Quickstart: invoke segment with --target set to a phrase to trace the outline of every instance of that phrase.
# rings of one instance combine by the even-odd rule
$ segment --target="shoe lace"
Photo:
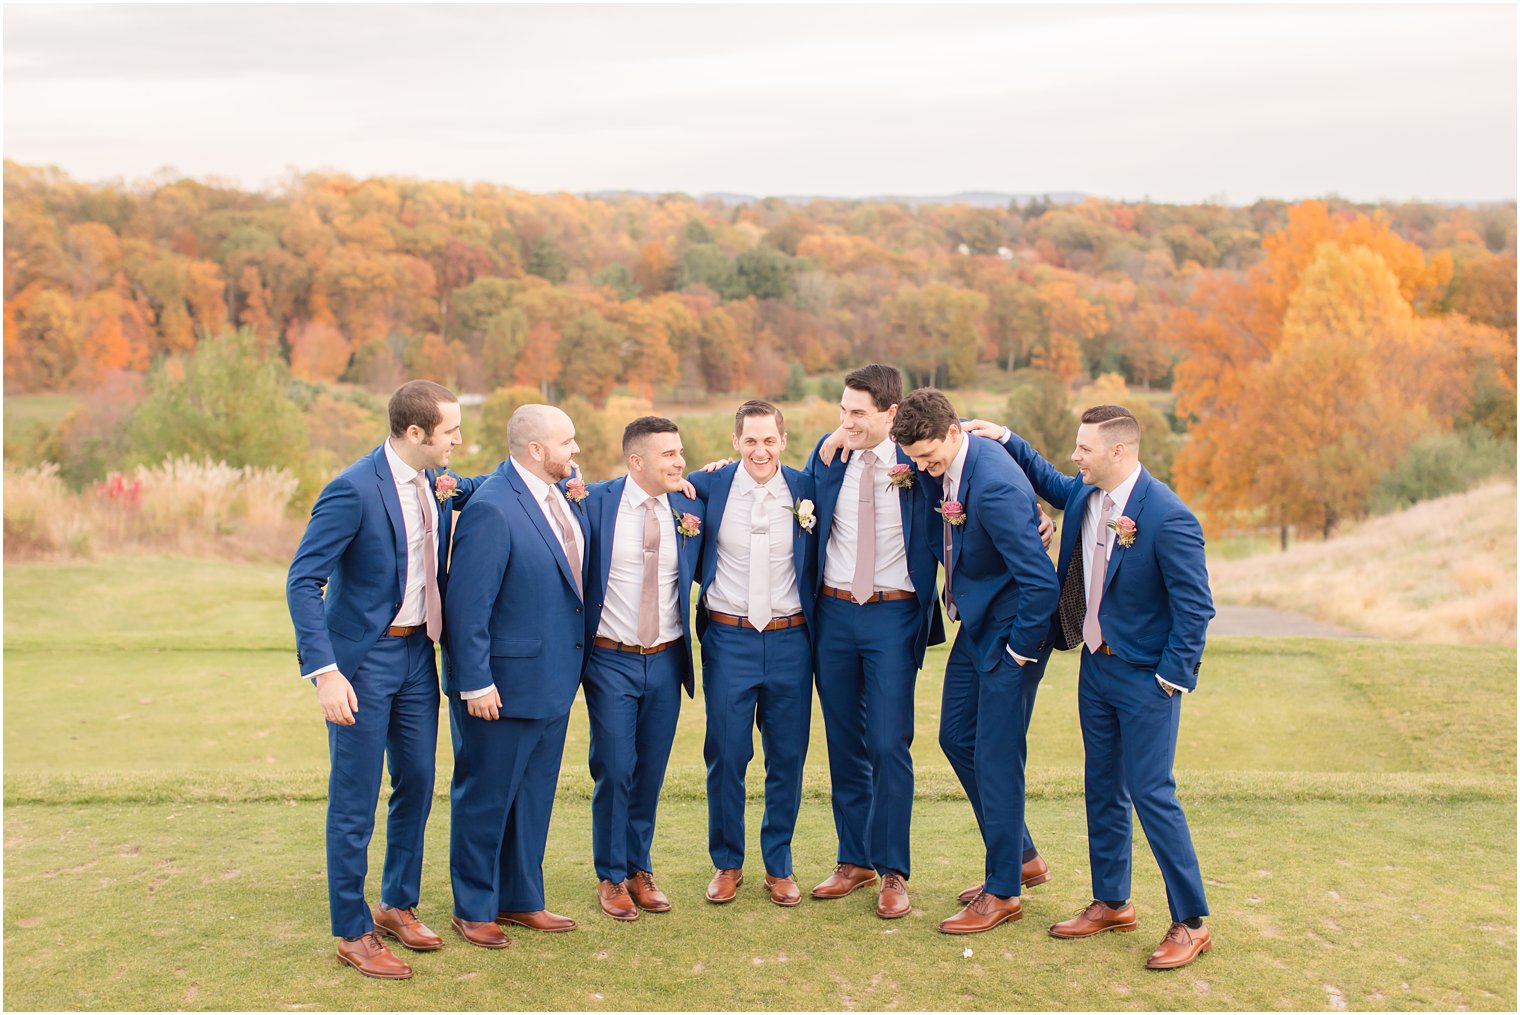
[[[377,931],[373,930],[361,936],[360,941],[371,951],[384,951],[386,948]]]
[[[1079,911],[1077,915],[1095,922],[1102,916],[1103,911],[1107,909],[1106,905],[1100,901],[1095,900]]]
[[[628,893],[623,882],[609,882],[608,893],[613,896],[624,895]]]
[[[1185,945],[1191,942],[1191,935],[1187,926],[1181,921],[1172,923],[1166,935],[1166,940],[1181,945]]]
[[[638,871],[635,875],[643,889],[647,891],[654,891],[658,890],[657,886],[651,872],[645,871]]]
[[[967,909],[982,915],[986,915],[990,910],[991,906],[990,901],[990,895],[984,890],[980,890],[967,906]]]
[[[894,872],[884,875],[882,883],[883,890],[906,891],[905,884],[901,875]]]

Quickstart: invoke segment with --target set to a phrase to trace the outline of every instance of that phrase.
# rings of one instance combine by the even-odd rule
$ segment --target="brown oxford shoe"
[[[377,932],[385,936],[395,938],[404,946],[415,951],[430,951],[442,948],[444,941],[417,918],[414,907],[394,908],[386,906],[382,903],[372,912]]]
[[[1158,970],[1172,969],[1187,965],[1200,955],[1210,950],[1212,945],[1210,934],[1205,925],[1195,930],[1180,922],[1173,922],[1161,943],[1146,961],[1147,968]]]
[[[465,921],[455,915],[451,915],[451,925],[467,942],[480,947],[491,949],[500,949],[508,947],[511,942],[495,922]]]
[[[771,900],[774,904],[787,907],[799,905],[801,899],[800,890],[793,876],[789,875],[782,878],[775,878],[767,874],[764,879],[765,886],[769,892]]]
[[[839,863],[831,875],[811,890],[812,897],[819,899],[834,899],[844,897],[861,887],[875,883],[877,879],[877,873],[870,868],[847,863]]]
[[[1127,932],[1136,929],[1135,906],[1127,904],[1119,909],[1112,909],[1100,901],[1095,900],[1072,919],[1058,923],[1050,927],[1048,932],[1050,936],[1065,939],[1086,938],[1105,931]]]
[[[743,882],[742,869],[733,869],[721,869],[717,871],[706,889],[706,897],[709,902],[720,904],[730,902],[735,898],[737,889]]]
[[[603,879],[598,882],[597,887],[598,900],[603,913],[616,920],[631,921],[638,918],[639,911],[630,896],[624,883]]]
[[[1049,882],[1053,876],[1048,865],[1044,859],[1037,855],[1021,865],[1021,887],[1030,888]],[[964,889],[956,898],[963,903],[970,903],[984,888],[984,883]]]
[[[883,876],[876,909],[877,916],[884,919],[897,919],[906,915],[912,910],[903,876],[895,872],[888,872]]]
[[[673,907],[668,897],[657,885],[650,871],[636,871],[626,882],[629,893],[639,908],[648,912],[661,913],[668,911]]]
[[[1017,921],[1023,916],[1021,901],[1017,896],[1004,899],[987,892],[980,892],[961,912],[940,922],[938,930],[947,934],[972,934],[989,930],[1005,922]]]
[[[496,923],[516,926],[547,933],[575,931],[577,925],[573,919],[543,910],[533,912],[499,912],[496,918]]]
[[[371,931],[351,941],[338,937],[337,942],[337,957],[339,961],[354,968],[365,976],[384,979],[407,979],[413,976],[413,969],[394,954],[380,938],[377,932]]]

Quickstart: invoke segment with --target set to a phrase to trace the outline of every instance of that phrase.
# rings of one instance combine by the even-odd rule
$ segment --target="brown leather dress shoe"
[[[640,909],[655,913],[668,912],[672,907],[670,900],[655,882],[651,872],[645,871],[636,871],[626,882],[629,893]]]
[[[1072,919],[1052,925],[1048,932],[1050,936],[1065,939],[1086,938],[1105,931],[1127,932],[1136,929],[1136,918],[1133,904],[1127,904],[1116,911],[1100,901],[1095,900]]]
[[[800,890],[793,876],[789,875],[782,878],[775,878],[767,874],[763,880],[773,903],[782,906],[789,907],[798,905],[801,899]]]
[[[548,933],[574,931],[577,926],[573,919],[543,910],[533,912],[499,912],[496,918],[496,923],[517,926],[532,930]]]
[[[467,942],[480,947],[491,949],[503,949],[510,945],[510,940],[495,922],[466,921],[455,915],[451,915],[451,925]]]
[[[415,951],[432,951],[443,947],[444,941],[416,917],[415,908],[409,907],[404,909],[387,907],[382,904],[374,909],[373,915],[376,931],[384,936],[396,938],[403,946]]]
[[[895,919],[903,917],[912,911],[904,879],[897,872],[888,872],[883,876],[876,909],[877,916],[884,919]]]
[[[365,976],[384,979],[408,979],[414,974],[412,968],[394,954],[380,938],[377,932],[372,931],[351,941],[338,937],[337,942],[337,957],[339,961],[356,969]]]
[[[624,883],[603,879],[598,882],[597,887],[598,900],[602,910],[608,916],[616,920],[630,921],[638,919],[639,911],[630,896]]]
[[[938,929],[945,934],[972,934],[989,930],[1005,922],[1017,921],[1023,916],[1021,901],[1017,896],[1004,899],[987,892],[980,892],[968,905],[957,914],[942,921]]]
[[[706,897],[709,902],[720,904],[730,902],[735,898],[737,889],[743,882],[742,869],[733,869],[721,869],[717,871],[706,889]]]
[[[1195,930],[1180,922],[1173,922],[1161,943],[1146,961],[1147,968],[1158,970],[1172,969],[1187,965],[1200,955],[1210,950],[1212,945],[1210,934],[1205,925]]]
[[[839,863],[831,875],[811,890],[812,897],[819,899],[834,899],[844,897],[861,887],[875,883],[877,876],[875,871],[870,868],[847,863]]]
[[[1021,887],[1029,888],[1049,882],[1053,876],[1048,865],[1044,859],[1038,855],[1021,864]],[[963,903],[970,903],[984,888],[984,883],[964,889],[956,898]]]

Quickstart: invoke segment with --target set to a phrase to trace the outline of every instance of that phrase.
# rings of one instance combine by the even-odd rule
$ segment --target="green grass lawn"
[[[468,947],[447,931],[448,737],[445,723],[421,914],[449,940],[444,951],[415,957],[416,979],[404,984],[365,981],[331,957],[321,853],[326,743],[310,689],[298,681],[280,568],[138,557],[76,565],[6,567],[4,1002],[7,1008],[828,1009],[1214,1008],[1513,1009],[1515,1005],[1515,650],[1308,639],[1219,639],[1206,654],[1199,693],[1186,702],[1178,753],[1179,784],[1210,890],[1215,950],[1182,972],[1149,974],[1140,963],[1167,927],[1164,891],[1137,826],[1135,895],[1141,931],[1082,942],[1055,942],[1043,929],[1089,900],[1073,656],[1058,655],[1044,684],[1032,731],[1029,823],[1057,878],[1027,895],[1025,920],[970,939],[937,935],[934,922],[955,911],[954,893],[977,878],[981,854],[973,818],[936,744],[943,648],[931,654],[919,684],[912,916],[890,924],[873,918],[868,895],[781,911],[760,896],[758,856],[736,904],[713,908],[700,897],[707,878],[701,700],[686,703],[672,757],[654,856],[676,911],[623,926],[596,915],[590,858],[584,705],[575,705],[545,869],[550,906],[582,922],[574,935],[513,934],[514,947],[500,954]],[[795,862],[803,888],[825,875],[834,858],[821,719],[816,718]],[[757,851],[759,762],[751,770],[750,850]],[[371,852],[377,878],[383,820]]]

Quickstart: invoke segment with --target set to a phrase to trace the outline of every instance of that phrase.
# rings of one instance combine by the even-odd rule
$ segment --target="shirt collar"
[[[1109,495],[1114,502],[1117,515],[1123,515],[1128,501],[1138,480],[1141,468],[1138,462],[1134,469],[1125,480],[1120,483]]]
[[[384,443],[385,453],[394,478],[399,484],[410,484],[419,471],[408,465],[395,450],[390,439],[388,437]]]
[[[667,509],[670,509],[667,495],[662,493],[656,497],[652,497],[647,493],[629,476],[625,482],[623,498],[624,503],[633,508],[638,509],[642,508],[645,501],[652,499],[656,500]]]
[[[876,456],[878,462],[891,466],[897,464],[897,446],[889,436],[875,447],[870,449]]]
[[[509,458],[512,467],[523,480],[536,501],[542,503],[552,488],[539,477],[521,466],[516,461]]]
[[[963,433],[960,448],[951,463],[946,468],[945,475],[949,477],[953,489],[958,490],[964,470],[965,463],[968,457],[970,442],[970,435]]]
[[[779,467],[770,479],[763,484],[757,483],[740,462],[731,491],[732,496],[738,497],[752,494],[755,489],[762,486],[773,496],[784,499],[789,499],[789,492],[786,487],[784,478]]]

